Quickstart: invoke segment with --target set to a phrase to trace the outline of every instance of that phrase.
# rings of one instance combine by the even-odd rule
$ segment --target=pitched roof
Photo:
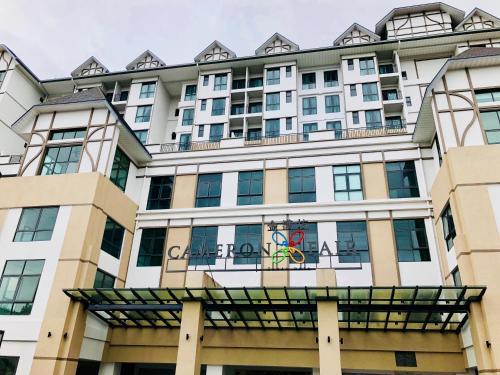
[[[213,60],[223,60],[236,57],[236,54],[234,52],[217,40],[215,40],[209,45],[194,58],[194,61],[197,62],[204,61],[208,61],[206,55],[211,54],[212,54],[213,50],[218,48],[219,49],[223,52],[225,56],[219,56],[219,58]]]
[[[357,23],[353,23],[350,27],[345,30],[333,43],[333,45],[338,46],[336,45],[341,45],[344,38],[348,37],[353,31],[357,30],[362,33],[366,34],[370,37],[376,41],[380,40],[380,36],[376,34],[370,30],[361,25]]]
[[[500,19],[485,11],[479,8],[475,7],[470,13],[466,15],[464,19],[455,27],[455,30],[457,30],[464,27],[464,23],[465,24],[476,14],[493,22],[493,27],[495,27],[494,23],[499,24],[500,24]]]
[[[450,60],[456,60],[469,58],[495,56],[500,55],[500,48],[482,47],[471,47],[465,51],[451,58]]]
[[[85,90],[62,96],[50,98],[44,102],[39,105],[41,106],[48,105],[61,104],[65,104],[85,102],[91,101],[106,100],[106,98],[104,94],[100,88],[95,87]]]
[[[266,48],[277,40],[279,39],[287,45],[289,46],[289,50],[285,52],[297,51],[300,49],[298,44],[295,43],[290,40],[282,35],[280,33],[276,32],[259,47],[256,49],[255,54],[258,55],[263,55],[275,53],[277,52],[272,52],[270,53],[266,52]]]
[[[156,67],[154,68],[166,66],[166,64],[157,56],[149,50],[146,50],[126,66],[126,70],[133,70],[146,69],[152,67]],[[143,62],[144,66],[138,66]],[[146,59],[150,56],[150,60]],[[151,66],[145,66],[149,64]]]
[[[92,55],[73,71],[71,73],[71,77],[86,76],[95,75],[108,73],[110,71],[98,60]]]

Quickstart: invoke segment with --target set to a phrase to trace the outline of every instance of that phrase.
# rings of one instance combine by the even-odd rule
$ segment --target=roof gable
[[[299,46],[279,33],[275,33],[255,51],[255,55],[268,55],[273,54],[290,52],[299,50]]]
[[[374,42],[380,40],[380,36],[377,35],[373,32],[366,28],[361,25],[354,23],[342,34],[333,42],[334,46],[347,45],[366,43]]]
[[[500,27],[500,19],[476,7],[467,15],[461,23],[456,26],[455,31],[466,31],[484,29],[488,29],[493,28]]]
[[[166,65],[163,61],[149,50],[146,50],[140,55],[126,66],[126,70],[138,70],[145,69],[162,67]]]
[[[216,61],[230,59],[236,57],[236,54],[231,50],[218,41],[215,40],[194,58],[194,61],[197,62]]]
[[[110,72],[98,59],[93,56],[91,56],[71,73],[71,77],[79,77],[95,75],[104,74]]]

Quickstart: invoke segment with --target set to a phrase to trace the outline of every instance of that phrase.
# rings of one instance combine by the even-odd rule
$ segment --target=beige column
[[[201,370],[200,354],[201,350],[201,343],[200,339],[203,333],[204,327],[204,313],[202,303],[198,301],[185,301],[183,304],[182,315],[182,319],[179,338],[176,366],[176,375],[199,375]]]
[[[383,163],[366,163],[362,165],[363,187],[364,189],[365,199],[388,199],[386,176],[385,168]]]
[[[269,169],[265,171],[264,201],[264,204],[279,204],[288,203],[288,188],[287,169]]]
[[[186,248],[190,242],[191,231],[191,227],[172,227],[168,229],[166,245],[164,251],[164,255],[162,271],[160,279],[160,286],[173,288],[184,287],[185,283],[186,273],[188,266],[188,259],[171,259],[170,256],[173,258],[177,257],[181,258]]]
[[[197,175],[180,175],[175,177],[175,183],[173,192],[172,203],[172,208],[193,208],[195,204],[196,189],[197,183]]]
[[[318,333],[319,359],[320,375],[341,375],[340,339],[339,330],[337,301],[317,301],[318,319]]]
[[[289,282],[289,272],[286,270],[280,271],[276,269],[283,268],[287,268],[289,259],[287,258],[278,264],[273,265],[271,256],[265,253],[261,253],[264,257],[262,261],[263,263],[262,282],[262,286],[271,287],[283,287],[288,286]],[[263,232],[263,243],[266,248],[268,243],[271,243],[270,250],[271,255],[279,248],[272,240],[272,232],[268,230],[267,225],[264,225]]]
[[[396,286],[400,284],[398,261],[397,260],[397,251],[395,245],[395,240],[393,234],[392,222],[389,220],[374,220],[368,222],[368,230],[373,278],[374,285],[379,286]]]

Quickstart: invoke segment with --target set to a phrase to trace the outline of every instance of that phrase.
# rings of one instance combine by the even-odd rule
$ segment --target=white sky
[[[277,31],[298,44],[303,49],[328,46],[354,21],[372,30],[377,22],[394,7],[427,2],[431,0],[267,0],[4,0],[0,0],[0,42],[7,45],[42,79],[65,77],[91,55],[96,56],[110,71],[123,70],[126,65],[145,50],[149,49],[161,58],[167,65],[192,62],[194,57],[216,38],[240,56],[253,55],[256,48]],[[444,0],[450,4],[468,13],[476,6],[500,18],[500,0]]]

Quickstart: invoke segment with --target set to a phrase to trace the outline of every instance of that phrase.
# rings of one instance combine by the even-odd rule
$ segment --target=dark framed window
[[[280,110],[280,93],[269,93],[267,94],[266,95],[266,111]]]
[[[137,267],[157,266],[161,266],[162,264],[166,233],[166,228],[144,228],[142,232],[137,262]]]
[[[494,89],[476,90],[475,93],[476,99],[478,103],[491,102],[493,102],[500,101],[500,88],[496,88]]]
[[[387,89],[382,91],[382,99],[385,101],[389,101],[398,100],[399,98],[399,94],[397,89]]]
[[[353,59],[349,59],[347,60],[348,70],[350,71],[354,70],[354,61]]]
[[[0,71],[0,88],[2,84],[4,79],[5,79],[6,73],[6,71],[2,70],[4,71]]]
[[[119,101],[126,101],[128,100],[129,92],[128,90],[122,90],[119,94],[118,102]],[[116,101],[116,98],[115,99]]]
[[[194,110],[193,108],[183,109],[182,126],[188,125],[192,125],[194,122]]]
[[[0,315],[30,315],[44,265],[44,260],[8,260],[5,264],[2,276],[0,280]]]
[[[62,130],[55,130],[50,132],[50,140],[59,140],[72,139],[85,138],[86,130],[88,129],[84,128],[74,128],[76,129]]]
[[[412,106],[412,100],[410,96],[406,96],[408,97],[405,97],[405,101],[407,106],[410,107]]]
[[[367,110],[369,111],[365,111],[365,115],[366,127],[369,128],[378,128],[382,127],[382,121],[381,114],[380,110]]]
[[[224,115],[225,113],[226,100],[227,99],[223,98],[212,99],[212,108],[211,115],[214,116]]]
[[[187,151],[191,150],[191,144],[192,146],[191,139],[191,134],[182,134],[180,135],[179,144],[179,150],[182,151]]]
[[[384,65],[379,65],[379,73],[382,74],[389,74],[394,73],[394,66],[391,64],[382,64]]]
[[[150,98],[154,97],[156,86],[156,82],[144,82],[143,84],[142,82],[139,98]]]
[[[403,124],[402,118],[399,116],[389,116],[385,118],[385,125],[387,128],[394,129],[398,129],[402,128]]]
[[[255,140],[260,140],[262,137],[262,130],[259,128],[255,128],[251,129],[248,129],[247,135],[246,139],[250,141]]]
[[[136,123],[149,122],[151,117],[152,105],[147,105],[143,106],[138,106],[137,109],[135,120]]]
[[[306,168],[294,168],[288,170],[288,179],[289,203],[312,202],[316,201],[315,169],[316,168],[311,167]]]
[[[318,124],[316,123],[304,123],[303,126],[303,140],[305,141],[309,141],[309,133],[314,132],[318,130]]]
[[[378,101],[379,100],[378,89],[377,83],[363,83],[362,85],[363,99],[364,102]]]
[[[292,76],[292,66],[286,66],[286,77],[288,78]]]
[[[191,235],[191,254],[189,260],[189,265],[215,265],[216,260],[218,228],[217,226],[208,226],[204,227],[193,227]]]
[[[46,149],[42,165],[39,173],[42,175],[77,173],[82,147],[81,143],[76,145],[68,146],[58,146],[60,147],[53,146]]]
[[[196,197],[196,203],[195,207],[215,207],[220,206],[221,191],[222,175],[221,173],[216,173],[212,174],[203,174],[198,176],[197,192]]]
[[[254,205],[263,203],[263,171],[248,171],[244,172],[238,172],[238,186],[237,201],[237,205]]]
[[[266,84],[269,85],[276,85],[280,83],[280,69],[279,67],[277,68],[268,68],[266,74]]]
[[[0,356],[0,374],[7,375],[15,375],[16,373],[19,360],[19,357],[14,357]],[[1,87],[2,77],[2,72],[0,72],[0,85]]]
[[[459,269],[460,268],[456,267],[451,271],[452,281],[453,279],[453,285],[456,287],[462,287],[461,275],[460,274]]]
[[[239,103],[231,105],[231,115],[240,115],[244,114],[244,103]]]
[[[259,264],[261,260],[262,236],[262,224],[251,224],[249,225],[236,225],[235,228],[234,257],[234,264]]]
[[[287,117],[286,120],[286,130],[292,130],[292,119],[291,117]]]
[[[226,90],[227,88],[227,81],[228,77],[227,73],[223,73],[225,74],[217,74],[215,75],[214,86],[214,91],[219,91]]]
[[[348,221],[344,222],[336,222],[337,232],[337,241],[339,261],[341,263],[366,263],[370,262],[370,258],[367,231],[367,225],[365,221]]]
[[[148,130],[136,130],[138,131],[134,131],[135,136],[139,139],[139,140],[144,146],[147,142]]]
[[[14,237],[14,242],[48,241],[52,240],[51,239],[58,213],[58,207],[40,207],[36,208],[23,208],[20,219]]]
[[[245,89],[246,82],[245,79],[233,79],[232,85],[232,89],[235,90],[241,89]]]
[[[198,128],[198,136],[199,138],[204,137],[204,129],[205,129],[204,125],[199,125]]]
[[[269,119],[271,120],[266,120],[265,127],[265,136],[268,138],[275,137],[279,137],[280,135],[280,119]]]
[[[211,124],[210,127],[209,141],[212,142],[218,142],[223,139],[224,128],[224,124]]]
[[[146,210],[168,209],[170,208],[172,191],[174,180],[174,176],[156,176],[151,178],[151,180]]]
[[[203,78],[203,86],[208,86],[209,84],[209,75],[204,75]]]
[[[338,76],[338,71],[336,70],[333,70],[329,71],[324,71],[324,87],[334,87],[339,85]]]
[[[262,102],[255,102],[253,103],[249,103],[249,113],[261,113],[262,111]]]
[[[292,92],[290,91],[286,91],[286,103],[291,103],[292,101]]]
[[[110,218],[108,217],[106,222],[103,236],[101,244],[101,249],[112,256],[118,259],[120,258],[121,250],[125,231],[123,227]]]
[[[263,87],[263,77],[256,77],[254,78],[250,78],[249,83],[249,88]]]
[[[360,165],[345,165],[341,166],[333,166],[334,189],[335,201],[362,200],[363,198],[363,194],[361,174],[361,169]]]
[[[207,99],[202,99],[201,102],[200,107],[200,111],[206,111],[207,101]]]
[[[99,269],[97,269],[93,287],[96,288],[114,288],[115,281],[115,277]]]
[[[390,198],[411,198],[420,196],[419,192],[418,183],[414,161],[404,161],[402,162],[390,162],[385,164],[387,176]]]
[[[352,118],[353,124],[358,124],[360,123],[359,116],[359,112],[357,111],[353,111],[352,114]]]
[[[424,219],[399,219],[393,221],[398,257],[398,262],[419,262],[430,261],[430,255],[426,232]]]
[[[376,72],[374,61],[375,60],[371,57],[367,57],[369,58],[360,58],[359,60],[360,70],[360,74],[363,75],[368,75],[375,74]]]
[[[407,72],[406,71],[402,71],[401,73],[403,80],[407,80],[408,79],[407,74]]]
[[[326,124],[326,130],[333,130],[335,131],[334,136],[335,134],[335,139],[342,139],[343,137],[343,135],[341,121],[327,121]]]
[[[353,97],[357,96],[357,93],[356,84],[351,84],[349,85],[350,89],[350,96]]]
[[[444,238],[447,246],[448,252],[454,245],[454,239],[456,236],[456,232],[455,228],[454,221],[450,205],[447,204],[441,216],[441,218],[443,229]]]
[[[325,112],[328,113],[333,113],[340,112],[340,102],[339,95],[329,95],[325,96]]]
[[[295,230],[299,229],[304,232],[304,237],[302,241],[298,244],[295,247],[301,251],[304,255],[305,259],[304,263],[319,263],[319,250],[318,237],[317,224],[308,222],[299,226],[298,224],[292,224],[289,233],[289,238]],[[296,234],[295,241],[298,237]]]
[[[317,101],[316,97],[306,97],[308,98],[303,98],[303,115],[310,115],[317,114]]]
[[[130,160],[126,154],[119,148],[117,146],[115,154],[112,168],[110,176],[110,180],[117,186],[122,190],[125,191],[129,170],[130,164]]]
[[[500,111],[481,111],[480,114],[482,124],[487,140],[488,144],[496,144],[500,143]]]
[[[316,86],[316,73],[314,72],[310,73],[303,73],[302,76],[302,89],[314,89]]]
[[[197,86],[195,85],[187,85],[185,89],[185,93],[184,100],[187,101],[192,101],[196,99],[197,90]]]

